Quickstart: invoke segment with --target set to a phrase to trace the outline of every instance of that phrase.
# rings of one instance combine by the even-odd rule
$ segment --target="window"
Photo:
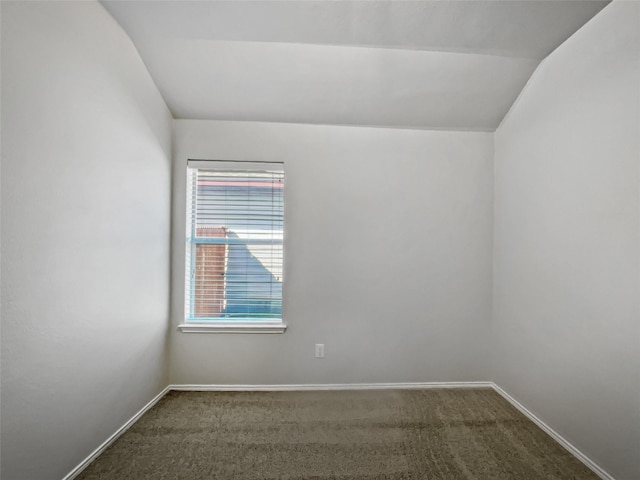
[[[185,292],[185,321],[179,328],[186,332],[264,332],[281,333],[286,328],[282,319],[284,189],[284,172],[282,163],[227,162],[217,161],[189,161],[187,171],[186,273]]]

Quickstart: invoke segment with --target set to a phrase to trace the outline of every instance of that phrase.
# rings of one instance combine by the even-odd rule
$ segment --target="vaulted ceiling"
[[[176,118],[261,121],[416,128],[494,131],[540,61],[607,5],[608,1],[554,0],[509,1],[505,0],[373,1],[101,1],[129,35]]]

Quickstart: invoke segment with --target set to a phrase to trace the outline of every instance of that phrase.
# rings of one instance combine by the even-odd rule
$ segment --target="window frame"
[[[192,293],[193,283],[191,276],[193,259],[188,261],[194,254],[191,250],[194,246],[192,233],[187,233],[185,240],[184,270],[185,274],[184,283],[185,292],[184,299],[184,312],[183,321],[178,326],[178,330],[184,333],[284,333],[287,327],[284,321],[284,310],[281,314],[281,317],[267,320],[252,319],[227,321],[223,320],[209,320],[198,321],[189,316],[191,304],[187,299]],[[222,171],[257,172],[261,171],[282,172],[284,182],[284,162],[218,160],[196,160],[188,159],[185,170],[186,174],[185,211],[187,215],[185,219],[185,232],[193,232],[196,227],[191,209],[194,205],[189,201],[190,169],[215,170]],[[283,189],[283,219],[282,266],[283,274],[285,268],[284,249],[286,226],[284,219],[284,211],[286,203],[284,199],[286,183]],[[282,285],[283,290],[282,299],[284,296],[284,275]]]

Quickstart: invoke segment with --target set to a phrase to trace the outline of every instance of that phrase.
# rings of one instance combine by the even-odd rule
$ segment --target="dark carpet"
[[[427,479],[440,480],[535,480],[565,479],[598,480],[597,476],[491,389],[439,389],[435,390],[392,390],[281,392],[171,392],[137,422],[78,477],[82,480],[202,479],[375,480]]]

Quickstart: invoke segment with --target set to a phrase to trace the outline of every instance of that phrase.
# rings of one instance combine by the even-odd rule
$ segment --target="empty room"
[[[282,479],[297,480],[640,480],[640,0],[202,1],[37,1],[1,0],[0,477],[4,480]]]

